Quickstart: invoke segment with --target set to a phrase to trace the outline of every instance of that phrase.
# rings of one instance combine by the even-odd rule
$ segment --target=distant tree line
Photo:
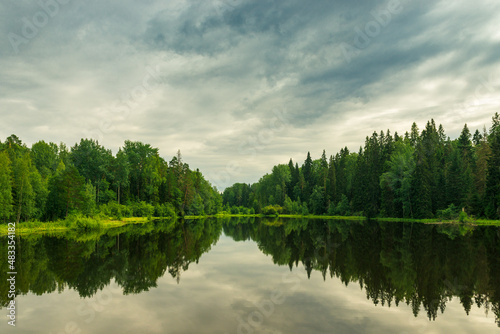
[[[414,122],[410,131],[401,136],[396,133],[392,135],[390,131],[371,134],[357,152],[352,152],[346,147],[328,158],[324,150],[320,159],[313,160],[309,152],[302,166],[290,160],[288,165],[282,164],[273,167],[271,174],[266,174],[256,183],[251,185],[239,183],[225,189],[223,197],[224,206],[253,208],[255,212],[260,213],[272,206],[279,212],[295,214],[363,215],[369,217],[432,218],[438,216],[451,219],[463,210],[470,215],[500,219],[500,116],[496,112],[490,129],[471,133],[466,124],[458,138],[453,140],[446,136],[443,125],[436,126],[434,120],[429,121],[421,132]]]
[[[182,159],[180,151],[168,162],[160,157],[158,148],[140,142],[126,141],[123,147],[115,155],[92,139],[84,139],[70,148],[63,144],[47,143],[41,140],[28,148],[17,136],[12,135],[0,144],[0,222],[38,220],[50,221],[66,217],[70,214],[79,214],[89,216],[102,212],[118,216],[158,216],[214,214],[221,210],[222,202],[221,195],[203,176],[199,170],[193,171]]]

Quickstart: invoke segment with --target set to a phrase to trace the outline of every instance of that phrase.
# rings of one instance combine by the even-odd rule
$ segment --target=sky
[[[236,182],[253,183],[279,163],[287,163],[290,158],[302,165],[309,150],[313,158],[319,158],[324,148],[329,156],[346,146],[352,151],[357,151],[367,135],[389,129],[402,135],[415,121],[421,130],[432,117],[452,139],[458,136],[465,123],[473,130],[489,127],[500,102],[500,2],[494,0],[458,1],[415,0],[365,1],[302,1],[210,0],[206,1],[56,0],[0,0],[0,141],[14,133],[29,146],[39,140],[62,142],[72,146],[83,138],[92,138],[115,153],[125,140],[142,141],[160,149],[160,154],[168,161],[180,148],[185,162],[201,171],[220,190]]]

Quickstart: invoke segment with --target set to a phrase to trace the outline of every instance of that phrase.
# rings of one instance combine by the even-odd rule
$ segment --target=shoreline
[[[93,225],[80,224],[79,218],[62,220],[53,222],[22,222],[16,225],[16,235],[27,235],[41,233],[59,233],[71,231],[84,233],[94,230],[106,230],[129,225],[144,224],[154,220],[167,219],[199,220],[197,219],[215,218],[219,219],[228,218],[257,218],[310,219],[361,221],[370,221],[362,216],[331,216],[309,215],[292,215],[284,214],[276,216],[268,216],[260,214],[218,214],[214,215],[174,217],[129,217],[120,219],[104,218],[80,218],[85,221],[91,221]],[[458,220],[426,219],[383,218],[372,218],[371,221],[384,222],[407,223],[417,223],[435,225],[444,225],[451,224],[456,225],[479,226],[500,226],[500,220],[471,219],[466,222],[459,222]],[[0,224],[0,236],[8,236],[8,224]]]

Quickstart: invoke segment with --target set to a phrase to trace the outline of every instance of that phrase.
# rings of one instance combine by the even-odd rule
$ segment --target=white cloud
[[[41,139],[73,144],[83,136],[93,136],[115,152],[125,139],[144,141],[158,147],[167,160],[180,148],[188,163],[209,175],[225,173],[234,160],[242,167],[218,185],[222,188],[233,182],[255,182],[275,164],[287,162],[291,156],[301,164],[308,150],[318,157],[324,147],[332,155],[346,145],[355,152],[371,132],[389,129],[403,133],[416,120],[420,125],[432,117],[443,124],[449,135],[456,135],[465,122],[475,127],[487,126],[500,101],[500,73],[498,69],[498,35],[495,31],[499,3],[487,0],[476,2],[403,2],[403,10],[348,64],[337,47],[342,43],[351,43],[356,36],[355,26],[362,27],[373,18],[370,11],[387,7],[385,1],[348,3],[340,2],[307,4],[300,2],[216,1],[212,2],[174,1],[152,1],[69,2],[26,44],[19,45],[19,54],[14,53],[7,37],[9,33],[23,34],[23,18],[31,18],[42,8],[29,2],[1,4],[0,79],[0,139],[14,133],[29,144]],[[268,129],[275,109],[286,110],[287,130],[272,132],[272,139],[258,142],[257,159],[248,158],[241,146]],[[159,68],[161,80],[150,80],[150,68]],[[153,89],[144,91],[149,82]],[[485,80],[491,84],[482,89]]]

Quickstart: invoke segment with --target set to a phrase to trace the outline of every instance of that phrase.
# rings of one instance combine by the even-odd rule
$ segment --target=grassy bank
[[[464,224],[486,226],[500,226],[500,220],[477,219],[468,217],[464,222],[460,222],[459,219],[452,219],[446,220],[437,218],[427,219],[416,219],[394,218],[372,218],[373,221],[388,222],[398,222],[432,224]],[[281,214],[277,216],[267,216],[260,214],[245,215],[243,214],[221,214],[213,216],[217,218],[236,217],[248,217],[271,218],[311,219],[337,220],[356,221],[365,221],[368,219],[363,216],[334,216],[312,215],[303,215]],[[189,219],[198,218],[196,217],[190,217]]]
[[[123,218],[120,220],[99,218],[77,217],[71,217],[66,219],[50,222],[41,222],[37,221],[27,222],[23,222],[16,224],[16,235],[27,235],[36,233],[51,234],[63,233],[71,230],[75,231],[86,232],[96,230],[102,230],[119,227],[131,224],[142,224],[148,222],[148,218],[137,217],[129,218]],[[0,227],[0,235],[8,235],[8,225],[2,224]]]
[[[43,234],[51,234],[64,233],[70,231],[78,233],[87,233],[93,231],[110,229],[132,224],[144,224],[154,219],[160,218],[135,217],[118,219],[104,218],[69,217],[69,218],[52,222],[43,222],[35,221],[16,224],[16,235]],[[186,219],[225,218],[236,218],[249,217],[266,218],[305,219],[342,220],[353,221],[364,221],[367,219],[362,216],[332,216],[310,215],[292,215],[284,214],[277,216],[267,216],[259,214],[232,214],[225,213],[209,216],[186,216],[181,218]],[[390,222],[399,222],[433,224],[465,224],[473,226],[500,226],[500,220],[496,220],[476,219],[468,218],[466,222],[462,223],[457,220],[425,219],[380,218],[374,218],[373,221]],[[8,235],[8,225],[0,224],[0,235]]]

